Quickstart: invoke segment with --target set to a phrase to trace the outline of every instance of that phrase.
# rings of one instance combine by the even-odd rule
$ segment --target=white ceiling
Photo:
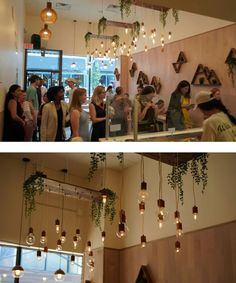
[[[95,22],[104,15],[109,20],[121,21],[119,9],[116,10],[116,12],[108,11],[107,8],[110,5],[118,5],[119,1],[117,0],[52,0],[53,7],[55,8],[57,3],[63,3],[71,5],[71,9],[69,11],[56,9],[57,12],[60,18],[71,19],[71,20],[75,19],[85,21],[90,21]],[[212,17],[219,18],[227,20],[236,22],[236,0],[228,0],[224,1],[220,0],[200,0],[196,1],[182,0],[145,0],[145,2],[150,3],[157,4],[168,7],[174,7],[184,11],[195,13]],[[29,14],[38,16],[40,12],[46,5],[47,0],[25,0],[26,10],[26,14]],[[130,17],[124,21],[131,22],[137,17],[144,14],[146,9],[132,6],[132,13]]]
[[[1,155],[5,155],[6,157],[13,158],[20,160],[25,157],[30,158],[32,164],[37,164],[37,168],[41,168],[39,169],[42,170],[47,168],[52,170],[59,171],[64,168],[67,168],[69,174],[85,178],[88,175],[90,159],[90,153],[16,153],[6,154],[2,153]],[[122,167],[117,157],[117,153],[107,153],[107,167],[114,170],[119,171],[123,168]],[[125,153],[124,158],[124,167],[126,168],[130,167],[139,162],[141,159],[140,155],[133,153]]]

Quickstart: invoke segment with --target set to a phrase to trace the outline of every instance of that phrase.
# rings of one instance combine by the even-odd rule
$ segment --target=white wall
[[[24,31],[24,0],[1,0],[0,3],[0,69],[0,139],[1,141],[3,126],[3,107],[5,98],[5,94],[9,87],[11,85],[16,83],[22,85],[23,81],[23,53]],[[15,54],[17,50],[18,54]]]

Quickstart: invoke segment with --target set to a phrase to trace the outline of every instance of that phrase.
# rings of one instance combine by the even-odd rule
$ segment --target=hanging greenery
[[[132,36],[137,37],[139,37],[140,32],[140,28],[141,26],[139,22],[137,21],[135,21],[132,25],[132,27],[131,32]]]
[[[113,37],[112,35],[111,42],[114,42],[115,43],[115,47],[118,48],[119,47],[120,37],[118,35],[114,35]]]
[[[98,228],[102,231],[101,222],[102,217],[106,218],[104,219],[108,218],[109,222],[112,224],[116,214],[116,203],[117,197],[116,193],[111,190],[107,188],[105,188],[104,187],[103,192],[105,191],[107,198],[105,205],[102,200],[102,196],[99,200],[93,200],[91,206],[91,218],[92,220]]]
[[[29,217],[36,208],[35,203],[35,197],[37,193],[41,194],[44,190],[44,179],[46,176],[43,172],[39,171],[36,171],[34,174],[30,175],[31,176],[27,179],[25,181],[23,185],[23,194],[25,201],[25,215]]]
[[[91,32],[87,32],[84,37],[86,45],[86,49],[88,46],[88,44],[92,37],[92,33]]]
[[[167,18],[169,11],[169,10],[161,10],[160,13],[160,21],[163,27],[164,29],[165,27],[167,22]],[[175,23],[176,25],[179,21],[179,11],[177,9],[173,8],[171,10],[172,11],[172,15],[175,21]]]
[[[90,153],[90,166],[88,176],[88,180],[90,181],[93,177],[98,169],[99,165],[100,162],[101,164],[105,161],[106,157],[106,153]],[[120,163],[122,163],[123,153],[119,153],[118,155],[117,153],[117,159],[118,159]]]
[[[126,17],[130,17],[129,16],[131,12],[131,7],[132,1],[130,0],[119,0],[120,9],[121,15],[122,20],[124,16],[125,13]]]
[[[160,21],[163,26],[164,29],[166,25],[166,21],[168,14],[168,10],[161,10],[160,13]]]
[[[105,30],[107,25],[107,19],[104,17],[103,17],[99,20],[98,25],[98,34],[99,36],[102,32],[103,34]]]
[[[207,175],[208,168],[207,163],[208,165],[208,154],[204,153],[188,162],[185,162],[178,165],[176,165],[172,167],[172,171],[167,176],[168,183],[172,189],[178,188],[179,190],[179,197],[181,201],[182,205],[184,201],[183,180],[183,176],[187,174],[189,169],[192,177],[195,183],[198,185],[202,184],[202,192],[203,194],[205,190],[208,182],[208,173]]]
[[[172,9],[172,15],[175,20],[175,24],[177,24],[178,21],[179,23],[179,11],[177,9],[173,8]]]

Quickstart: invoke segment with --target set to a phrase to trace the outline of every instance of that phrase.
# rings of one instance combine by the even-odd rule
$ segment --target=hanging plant
[[[140,28],[141,26],[139,22],[137,21],[135,21],[132,25],[132,27],[131,32],[132,36],[137,37],[139,37],[140,32]]]
[[[179,11],[177,9],[173,8],[172,9],[172,15],[175,20],[175,24],[177,24],[178,21],[179,23]]]
[[[195,183],[198,185],[202,184],[202,192],[203,194],[205,190],[208,182],[208,173],[207,175],[208,168],[207,163],[208,165],[208,154],[204,153],[188,162],[185,162],[178,165],[172,167],[172,171],[167,176],[168,183],[172,189],[179,188],[179,197],[181,201],[182,205],[184,200],[183,198],[184,194],[183,189],[183,176],[187,174],[189,168],[192,177]]]
[[[115,47],[117,47],[118,49],[119,45],[120,37],[118,35],[114,35],[113,37],[112,35],[111,42],[114,42],[115,43]]]
[[[23,185],[23,194],[25,201],[25,215],[29,217],[36,208],[35,203],[35,197],[38,192],[40,196],[40,194],[44,191],[44,179],[46,176],[43,172],[39,171],[36,171],[35,173],[31,175],[28,179],[26,179]]]
[[[88,180],[90,181],[93,177],[98,169],[99,165],[100,162],[101,164],[105,161],[106,157],[106,153],[90,153],[90,166],[88,176]],[[120,163],[122,163],[123,153],[119,153],[118,155],[117,153],[117,159],[118,159]]]
[[[166,25],[166,21],[168,14],[168,10],[161,10],[160,13],[160,21],[163,26],[164,29]]]
[[[234,56],[229,56],[225,62],[227,64],[228,70],[228,75],[231,80],[233,86],[233,88],[235,84],[234,77],[235,73],[234,75],[234,70],[236,67],[236,58],[232,57]]]
[[[102,196],[99,200],[93,200],[91,206],[91,218],[92,220],[98,228],[102,231],[101,222],[102,217],[106,218],[104,219],[108,218],[109,222],[112,224],[116,214],[116,207],[115,209],[117,197],[116,193],[111,190],[107,188],[105,188],[104,187],[103,192],[105,191],[107,198],[105,205],[102,200]]]
[[[124,16],[125,13],[126,17],[130,17],[129,16],[131,12],[131,7],[132,1],[130,0],[119,0],[120,9],[121,15],[122,20]]]
[[[103,34],[105,30],[107,25],[107,19],[104,17],[103,17],[99,20],[98,25],[98,34],[99,36],[102,32]]]
[[[92,37],[92,33],[91,32],[87,32],[84,37],[86,45],[87,48],[88,46],[88,44]]]

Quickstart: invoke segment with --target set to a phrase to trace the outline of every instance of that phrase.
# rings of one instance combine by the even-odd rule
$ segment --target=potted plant
[[[88,44],[92,37],[92,33],[91,32],[87,32],[84,37],[86,45],[87,48],[88,46]]]
[[[131,36],[138,37],[140,33],[140,28],[141,26],[139,22],[137,21],[135,21],[132,25],[131,33],[133,35]]]
[[[104,17],[103,17],[99,20],[98,25],[98,34],[99,36],[102,32],[103,34],[105,30],[107,25],[107,19]]]
[[[112,35],[111,42],[114,43],[114,46],[112,46],[118,48],[119,46],[120,37],[118,35],[114,35],[113,37]]]
[[[131,11],[131,7],[132,1],[130,0],[119,0],[120,9],[121,15],[122,20],[123,18],[125,13],[126,17],[128,17],[130,15]]]
[[[36,173],[30,175],[30,177],[26,179],[23,185],[23,194],[25,201],[25,215],[29,217],[36,208],[35,201],[35,197],[37,193],[41,194],[44,190],[44,178],[46,178],[46,176],[43,172],[39,171],[34,172]]]
[[[225,62],[227,64],[228,68],[228,75],[231,79],[233,87],[234,87],[234,82],[235,84],[234,77],[234,71],[236,68],[236,56],[235,58],[232,51],[229,56],[227,58]],[[235,54],[236,54],[236,50],[234,49],[232,50],[235,50]]]

